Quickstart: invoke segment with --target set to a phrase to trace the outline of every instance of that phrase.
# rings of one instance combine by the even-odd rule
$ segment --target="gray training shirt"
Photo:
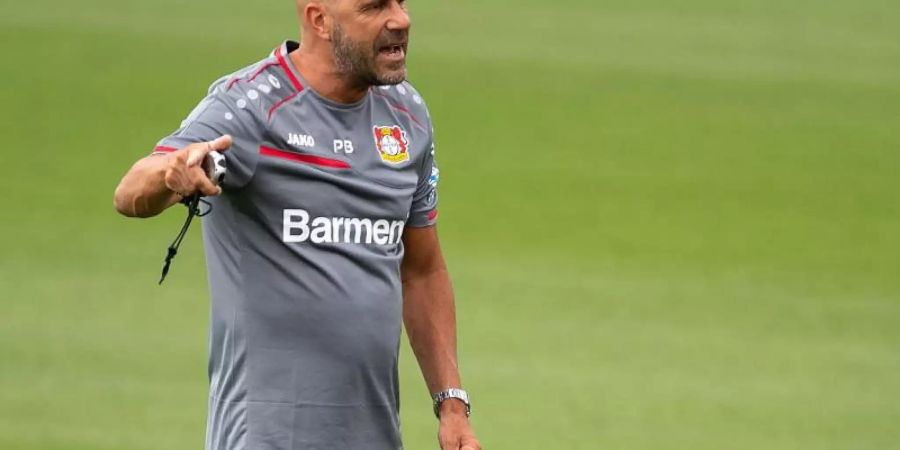
[[[209,351],[210,394],[206,446],[207,450],[254,450],[401,449],[397,364],[401,325],[402,288],[399,272],[404,249],[401,238],[405,227],[426,227],[435,224],[438,171],[434,164],[432,126],[423,100],[409,83],[371,88],[363,100],[351,105],[333,103],[310,89],[287,55],[300,45],[288,40],[264,60],[214,82],[206,96],[175,133],[159,142],[155,152],[167,152],[230,133],[235,142],[226,153],[228,171],[221,196],[210,199],[214,211],[202,221],[211,296]]]

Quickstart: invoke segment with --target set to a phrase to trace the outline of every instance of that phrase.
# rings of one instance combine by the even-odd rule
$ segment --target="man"
[[[195,193],[209,196],[213,211],[202,223],[211,294],[210,385],[207,449],[292,449],[400,449],[397,361],[402,318],[439,416],[439,443],[443,450],[480,450],[468,421],[468,402],[457,369],[454,298],[435,229],[438,170],[434,164],[433,129],[421,97],[406,81],[405,60],[410,22],[403,0],[297,0],[303,44],[287,41],[263,60],[213,83],[207,96],[173,134],[163,139],[151,155],[135,163],[114,193],[116,209],[126,216],[151,217]],[[221,187],[209,181],[199,166],[211,150],[225,151],[228,172]]]

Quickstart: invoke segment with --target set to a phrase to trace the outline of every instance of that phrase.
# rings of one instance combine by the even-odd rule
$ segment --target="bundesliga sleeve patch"
[[[397,164],[405,162],[410,159],[408,150],[409,144],[406,132],[399,126],[374,126],[373,130],[376,148],[382,161],[388,164]]]

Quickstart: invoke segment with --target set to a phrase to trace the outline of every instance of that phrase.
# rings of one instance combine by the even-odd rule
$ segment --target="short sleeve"
[[[430,145],[430,150],[423,159],[423,163],[420,170],[419,181],[412,202],[407,226],[418,228],[436,225],[438,196],[437,188],[439,179],[439,171],[435,159],[435,148],[433,138],[433,134],[428,134],[431,140]]]
[[[180,149],[190,144],[212,140],[226,134],[232,136],[233,144],[224,154],[226,158],[226,175],[222,187],[227,190],[243,187],[252,177],[259,158],[258,149],[264,133],[264,124],[260,121],[248,102],[241,97],[240,89],[235,87],[229,91],[222,86],[214,86],[210,92],[195,108],[181,124],[180,128],[170,135],[162,139],[155,148],[154,152],[166,152]]]

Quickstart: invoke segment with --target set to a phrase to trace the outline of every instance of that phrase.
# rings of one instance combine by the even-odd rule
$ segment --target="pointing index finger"
[[[218,151],[220,152],[228,150],[232,144],[233,140],[231,136],[226,134],[208,143],[212,150]]]
[[[186,162],[188,166],[196,166],[212,151],[217,151],[222,152],[227,150],[231,146],[233,141],[230,135],[224,135],[214,140],[199,144],[198,147],[191,151]]]

